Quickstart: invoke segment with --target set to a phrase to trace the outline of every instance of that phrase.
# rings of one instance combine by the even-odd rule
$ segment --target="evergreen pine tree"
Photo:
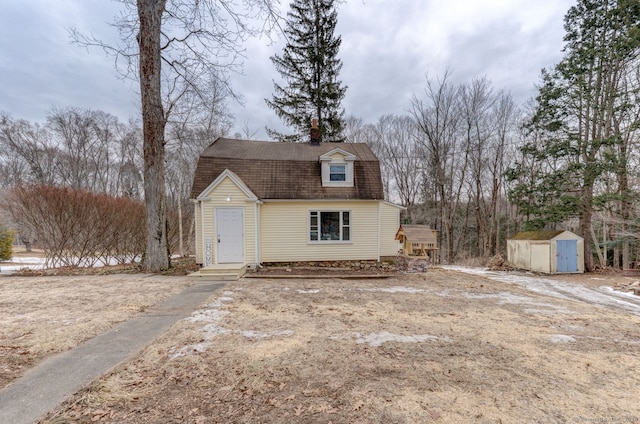
[[[329,142],[344,142],[344,109],[340,106],[347,88],[337,79],[343,63],[337,57],[342,38],[334,35],[337,19],[337,13],[334,0],[294,0],[287,15],[285,33],[287,42],[282,55],[275,55],[270,58],[286,84],[282,86],[274,82],[275,93],[272,100],[264,99],[268,105],[286,125],[296,132],[290,136],[267,128],[270,136],[281,141],[307,141],[312,120],[317,119],[322,141]]]
[[[572,218],[579,218],[578,233],[585,238],[585,265],[588,270],[593,269],[592,244],[592,216],[597,207],[611,195],[603,190],[606,173],[616,172],[616,151],[626,129],[639,125],[636,118],[629,119],[625,116],[633,104],[627,100],[625,79],[633,73],[640,53],[640,4],[634,0],[578,0],[576,5],[570,8],[565,18],[565,57],[552,71],[543,71],[536,109],[528,127],[536,137],[521,148],[522,158],[507,174],[508,179],[516,183],[510,193],[511,199],[530,220],[529,227],[540,228]]]
[[[13,244],[15,236],[14,232],[0,225],[0,261],[9,260],[13,257]]]

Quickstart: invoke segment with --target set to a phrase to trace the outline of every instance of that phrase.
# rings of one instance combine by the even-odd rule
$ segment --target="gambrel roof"
[[[321,143],[315,146],[308,143],[289,143],[218,138],[200,155],[194,178],[191,194],[191,198],[196,198],[227,169],[237,175],[259,199],[334,199],[338,200],[351,199],[383,200],[384,196],[379,161],[366,143]],[[320,156],[337,150],[356,156],[353,162],[353,187],[322,187]]]

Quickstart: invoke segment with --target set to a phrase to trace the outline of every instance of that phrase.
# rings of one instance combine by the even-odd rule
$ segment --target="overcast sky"
[[[440,77],[449,69],[455,82],[467,82],[476,77],[486,76],[496,89],[508,90],[519,104],[534,96],[541,68],[554,66],[562,57],[563,17],[576,0],[379,0],[347,0],[339,8],[337,33],[342,37],[340,57],[344,63],[340,78],[348,88],[343,103],[347,113],[371,122],[385,114],[404,114],[409,108],[412,94],[421,95],[425,86],[425,75]],[[0,0],[0,111],[34,122],[44,122],[47,112],[54,106],[72,106],[102,110],[118,116],[123,121],[140,116],[136,83],[118,78],[112,60],[100,50],[86,50],[70,44],[67,28],[72,27],[106,40],[117,35],[111,25],[120,5],[110,0]],[[273,81],[279,77],[268,57],[282,52],[283,42],[269,43],[267,39],[251,39],[247,44],[244,75],[233,75],[234,89],[245,98],[244,106],[234,103],[230,105],[237,122],[232,134],[248,123],[249,129],[258,130],[256,138],[266,138],[265,127],[281,129],[281,122],[263,101],[271,97]],[[289,0],[282,0],[283,15],[288,8]]]

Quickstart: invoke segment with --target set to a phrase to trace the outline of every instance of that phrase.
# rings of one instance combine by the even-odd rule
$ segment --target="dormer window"
[[[336,148],[320,156],[322,179],[322,183],[323,187],[353,187],[353,167],[356,156],[340,148]]]
[[[346,175],[347,173],[346,168],[346,164],[331,164],[329,165],[330,171],[329,180],[333,182],[334,181],[339,181],[343,182],[346,181]]]

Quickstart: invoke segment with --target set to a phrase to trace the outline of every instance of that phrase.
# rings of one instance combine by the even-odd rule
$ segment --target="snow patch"
[[[361,288],[357,290],[362,291],[375,292],[394,293],[407,293],[414,294],[424,292],[424,290],[410,287],[394,286],[395,287],[381,288]]]
[[[387,342],[416,343],[428,341],[434,341],[441,340],[449,342],[451,340],[447,337],[443,338],[431,335],[409,335],[409,336],[393,334],[386,331],[378,333],[371,333],[368,335],[364,336],[359,333],[354,333],[356,343],[361,344],[365,343],[373,347],[378,347]]]
[[[47,321],[47,323],[52,324],[60,324],[63,326],[68,326],[76,323],[77,320],[75,319],[67,319],[63,320],[51,319]]]
[[[612,294],[619,297],[626,298],[627,298],[632,301],[637,301],[639,300],[639,296],[634,294],[633,292],[619,291],[615,290],[613,287],[607,286],[601,286],[596,288],[598,291],[607,294]]]
[[[575,336],[557,334],[553,335],[549,338],[552,343],[572,343],[576,342]]]
[[[0,261],[0,274],[11,274],[18,271],[29,270],[40,270],[45,269],[46,263],[46,259],[41,257],[12,257],[8,262],[12,264],[6,264]],[[87,258],[79,263],[78,262],[78,258],[70,258],[72,263],[76,264],[81,268],[101,268],[110,265],[117,265],[121,263],[120,259],[115,257],[103,258]],[[58,260],[49,264],[49,267],[56,268],[64,266],[66,264]],[[141,260],[140,256],[133,259],[138,262]]]
[[[181,350],[170,357],[171,360],[184,356],[200,353],[206,352],[210,346],[210,342],[203,342],[201,343],[189,345],[181,349]]]
[[[292,335],[294,331],[286,330],[278,330],[268,333],[261,333],[249,330],[231,330],[221,326],[220,321],[230,312],[219,309],[227,303],[233,301],[233,292],[225,291],[222,296],[215,300],[215,301],[204,306],[204,309],[194,311],[191,316],[184,320],[194,323],[207,323],[201,329],[203,334],[202,341],[198,343],[185,346],[179,349],[174,349],[170,359],[175,359],[184,356],[206,352],[211,346],[214,338],[220,335],[231,334],[239,334],[247,338],[258,339],[263,339],[273,337],[284,337]]]
[[[624,340],[614,339],[614,343],[628,344],[631,345],[640,345],[640,341],[635,341],[637,340],[632,341],[628,340]]]
[[[229,302],[233,300],[233,298],[229,296],[222,296],[211,303],[204,306],[208,309],[203,309],[194,311],[190,317],[185,319],[189,322],[216,322],[223,318],[224,316],[228,314],[228,311],[220,310],[224,303]]]
[[[0,262],[0,274],[11,274],[18,271],[25,270],[37,270],[44,269],[45,262],[44,258],[30,257],[14,257],[8,262],[11,262],[11,265]]]
[[[313,294],[320,293],[321,290],[319,289],[315,289],[303,290],[299,289],[295,291],[301,294]]]
[[[216,323],[212,323],[206,325],[202,327],[204,333],[204,337],[205,341],[210,342],[211,340],[219,335],[230,334],[232,333],[232,331],[220,326]]]
[[[442,266],[443,269],[481,276],[498,281],[520,285],[536,293],[565,300],[576,301],[602,307],[607,307],[624,310],[633,314],[640,316],[640,297],[630,293],[617,291],[607,286],[592,288],[577,284],[543,278],[532,274],[524,275],[518,272],[492,271],[482,268],[478,268],[458,266]]]
[[[42,265],[44,264],[44,259],[39,257],[11,257],[10,262],[21,264],[25,264]]]
[[[555,312],[569,313],[570,311],[563,307],[549,303],[539,302],[530,297],[517,295],[510,292],[502,292],[495,294],[474,294],[465,292],[461,295],[468,299],[496,299],[498,304],[526,305],[535,306],[539,308],[547,308],[545,309],[541,309],[533,308],[525,309],[525,312],[534,313],[542,313],[547,314]]]
[[[549,316],[554,315],[558,313],[558,311],[550,310],[546,309],[526,308],[523,311],[528,314],[535,315],[544,315]]]
[[[256,332],[249,330],[243,331],[238,331],[238,333],[247,338],[258,339],[262,339],[274,337],[285,336],[289,336],[293,335],[293,331],[289,330],[278,330],[268,333],[262,333]]]
[[[193,312],[191,316],[185,319],[189,322],[195,323],[198,322],[213,322],[217,321],[221,319],[228,314],[228,311],[224,311],[215,309],[208,309],[206,310],[200,310]]]

